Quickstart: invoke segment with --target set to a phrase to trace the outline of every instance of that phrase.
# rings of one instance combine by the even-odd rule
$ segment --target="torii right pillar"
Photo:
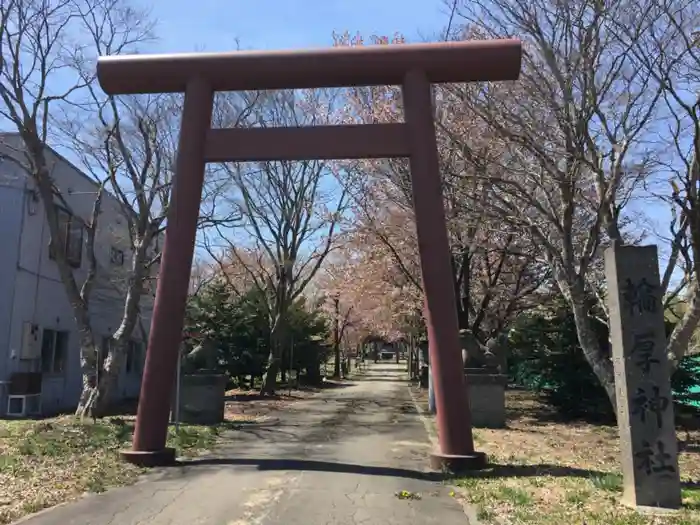
[[[405,77],[402,88],[410,154],[410,167],[415,218],[425,300],[424,314],[426,318],[429,346],[431,372],[436,379],[434,389],[440,450],[431,454],[431,466],[436,469],[456,472],[479,469],[486,466],[486,455],[474,450],[469,401],[459,342],[459,330],[449,245],[438,156],[431,84],[423,71],[413,69]]]

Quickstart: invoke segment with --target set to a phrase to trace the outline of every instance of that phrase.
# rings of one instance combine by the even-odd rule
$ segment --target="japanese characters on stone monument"
[[[616,244],[606,250],[605,261],[611,336],[616,388],[618,422],[624,483],[623,503],[635,506],[678,508],[681,502],[680,480],[669,366],[666,355],[666,339],[656,246],[628,246]]]

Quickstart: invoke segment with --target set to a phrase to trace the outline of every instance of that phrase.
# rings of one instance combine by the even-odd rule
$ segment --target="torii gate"
[[[516,80],[520,71],[522,51],[519,40],[493,40],[422,44],[382,45],[295,51],[210,53],[100,57],[97,66],[98,83],[109,95],[185,92],[185,99],[170,206],[143,376],[132,450],[121,452],[125,460],[146,466],[172,463],[176,452],[165,447],[173,382],[177,364],[206,162],[226,162],[409,157],[431,361],[434,376],[440,450],[431,455],[431,466],[459,470],[484,466],[486,456],[474,450],[468,395],[459,345],[457,316],[432,107],[431,83]],[[402,85],[405,113],[405,123],[261,129],[211,129],[214,92],[225,91],[319,88],[374,85]]]

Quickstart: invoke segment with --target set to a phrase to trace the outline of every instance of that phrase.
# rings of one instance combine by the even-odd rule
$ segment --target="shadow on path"
[[[463,477],[487,479],[492,478],[510,478],[533,477],[547,476],[558,477],[593,478],[611,476],[611,472],[604,472],[591,469],[586,469],[563,465],[547,464],[525,465],[514,465],[490,463],[486,469],[469,473],[462,476]],[[700,481],[684,481],[681,483],[683,488],[700,488]]]
[[[408,379],[396,378],[390,378],[383,377],[369,376],[355,375],[352,380],[359,382],[381,382],[388,383],[386,382],[393,383],[409,383]]]
[[[331,462],[310,460],[290,459],[244,458],[206,458],[180,461],[174,466],[178,467],[187,466],[255,466],[262,471],[278,470],[283,471],[307,471],[358,474],[362,475],[394,477],[430,481],[441,481],[446,478],[443,474],[435,472],[423,472],[407,469]]]
[[[608,475],[609,473],[594,470],[551,464],[523,465],[515,465],[490,463],[485,470],[469,473],[465,477],[481,478],[534,477],[543,476],[588,478]]]
[[[371,365],[364,371],[378,376],[379,375],[384,374],[384,377],[390,378],[391,377],[395,377],[406,373],[406,371],[392,364],[388,365],[385,363],[384,363],[382,367],[382,364]]]

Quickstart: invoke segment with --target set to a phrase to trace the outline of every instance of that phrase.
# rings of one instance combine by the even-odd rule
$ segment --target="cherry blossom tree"
[[[537,252],[526,238],[514,235],[500,219],[490,220],[483,212],[483,201],[488,195],[488,186],[474,176],[470,166],[457,151],[454,137],[469,138],[471,144],[487,152],[493,149],[493,141],[488,141],[489,134],[478,133],[477,126],[468,123],[473,119],[461,119],[452,115],[463,114],[461,101],[453,108],[455,99],[436,89],[436,98],[441,168],[444,180],[446,212],[453,256],[454,281],[458,299],[457,308],[461,328],[469,329],[485,339],[497,335],[519,311],[539,302],[536,297],[550,278],[546,268],[537,261]],[[370,238],[391,256],[392,262],[403,274],[403,279],[420,293],[421,285],[413,218],[411,183],[407,162],[402,158],[378,161],[366,161],[352,165],[357,174],[354,180],[354,220],[358,234],[368,243]],[[348,89],[348,101],[343,121],[372,123],[401,121],[402,105],[400,90],[394,86]],[[361,36],[351,37],[348,33],[335,36],[336,45],[352,46],[363,45]],[[405,40],[399,35],[392,38],[374,37],[373,43],[383,45],[401,45]],[[402,230],[400,234],[387,231],[398,227]]]

